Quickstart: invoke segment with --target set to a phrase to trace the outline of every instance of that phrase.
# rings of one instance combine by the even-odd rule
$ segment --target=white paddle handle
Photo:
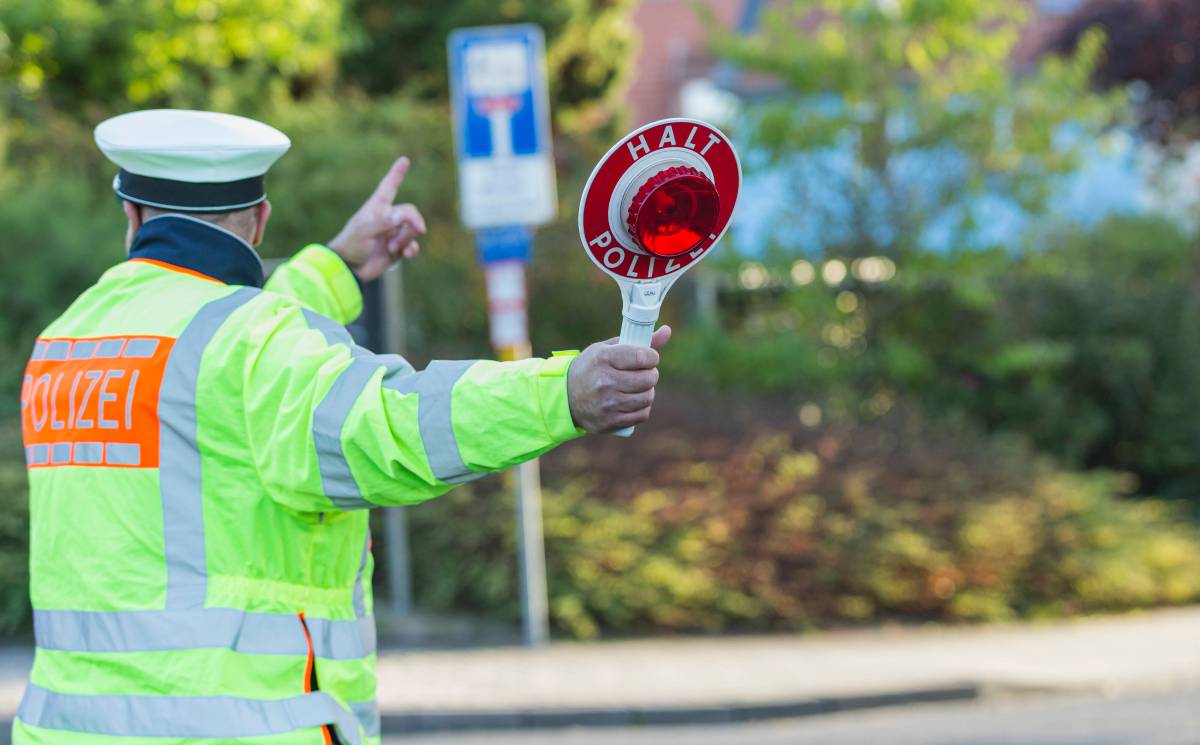
[[[624,344],[647,347],[651,346],[651,342],[654,331],[655,321],[641,322],[632,320],[623,316],[619,342]]]
[[[639,322],[623,316],[619,342],[622,344],[649,347],[654,331],[654,321],[646,322]],[[633,434],[635,428],[631,426],[616,431],[612,434],[621,437],[628,437]]]

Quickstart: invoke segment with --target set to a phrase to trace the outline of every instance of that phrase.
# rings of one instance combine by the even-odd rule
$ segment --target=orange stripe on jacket
[[[220,284],[226,284],[220,280],[205,274],[190,269],[154,259],[138,257],[129,259],[129,261],[145,263],[164,269],[175,272],[191,276]]]

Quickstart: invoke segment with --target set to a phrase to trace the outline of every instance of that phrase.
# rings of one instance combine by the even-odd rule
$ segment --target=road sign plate
[[[474,229],[513,225],[540,225],[554,220],[557,205],[542,32],[535,24],[458,29],[450,34],[448,45],[452,103],[459,174],[460,211],[463,224]]]

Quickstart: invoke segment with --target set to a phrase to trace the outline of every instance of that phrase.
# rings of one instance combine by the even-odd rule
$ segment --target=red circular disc
[[[715,185],[701,172],[689,166],[674,166],[660,171],[644,183],[634,197],[628,212],[628,231],[635,241],[651,254],[663,257],[673,257],[695,249],[714,228],[718,217],[720,202]]]
[[[716,243],[728,227],[739,194],[741,173],[737,156],[728,138],[713,126],[691,119],[666,119],[646,125],[623,138],[599,161],[582,193],[579,215],[580,236],[590,257],[602,269],[615,277],[640,281],[659,279],[682,271],[701,258]],[[624,174],[646,166],[657,158],[666,161],[663,168],[653,168],[622,185],[622,194],[614,194]],[[628,195],[633,201],[627,210],[610,209],[615,200],[623,200]],[[661,178],[662,172],[685,166],[685,173]],[[622,223],[615,227],[611,222],[618,214]],[[712,177],[696,166],[706,166]]]

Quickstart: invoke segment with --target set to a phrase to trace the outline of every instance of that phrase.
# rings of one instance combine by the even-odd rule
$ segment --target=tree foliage
[[[303,90],[335,76],[339,49],[344,41],[344,20],[341,0],[36,0],[0,0],[0,75],[15,90],[17,102],[41,101],[67,113],[84,113],[96,105],[112,110],[158,105],[251,110],[261,101]]]
[[[0,0],[0,110],[8,121],[0,124],[0,138],[19,143],[56,116],[89,124],[121,110],[159,106],[214,109],[253,115],[318,94],[340,93],[344,87],[363,89],[370,95],[403,93],[438,104],[448,98],[446,39],[453,27],[520,22],[538,23],[546,33],[552,110],[561,129],[587,133],[611,122],[620,107],[614,97],[627,76],[634,46],[629,19],[634,0],[572,0],[561,2],[459,0],[434,7],[406,0],[23,0]]]
[[[427,5],[403,0],[353,0],[354,15],[362,20],[362,32],[356,49],[348,55],[345,66],[348,79],[374,94],[388,93],[401,88],[420,97],[444,99],[447,89],[446,40],[454,28],[530,21],[543,27],[547,40],[547,68],[556,122],[569,130],[590,130],[611,120],[613,94],[626,79],[633,55],[633,34],[629,19],[634,0],[503,0],[464,0],[442,4],[435,13]]]
[[[997,0],[792,0],[766,9],[755,33],[747,37],[724,33],[716,38],[716,50],[745,69],[771,76],[786,87],[777,99],[751,108],[744,126],[761,160],[750,167],[782,174],[787,196],[778,233],[821,235],[825,248],[853,254],[900,253],[921,247],[927,227],[937,224],[954,239],[966,239],[996,200],[1013,209],[1036,213],[1044,206],[1053,176],[1071,170],[1083,136],[1109,123],[1118,110],[1119,95],[1094,95],[1087,82],[1104,45],[1102,33],[1087,33],[1070,57],[1044,59],[1030,71],[1013,71],[1014,51],[1029,12],[1025,3]],[[1073,138],[1063,136],[1072,127],[1083,130]]]

